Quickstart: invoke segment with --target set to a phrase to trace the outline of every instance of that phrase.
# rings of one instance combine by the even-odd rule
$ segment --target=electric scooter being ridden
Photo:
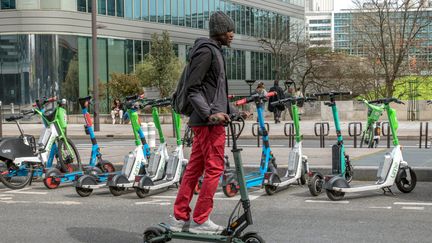
[[[381,128],[381,124],[378,120],[382,115],[384,111],[384,106],[383,104],[379,105],[370,104],[367,100],[363,99],[362,102],[366,104],[368,108],[368,116],[367,120],[366,129],[362,134],[361,142],[359,147],[363,147],[363,144],[365,144],[370,148],[376,148],[378,145],[380,138]]]
[[[276,95],[276,92],[270,92],[265,96],[257,93],[250,96],[237,101],[235,103],[236,106],[240,106],[248,103],[255,102],[257,110],[259,126],[259,132],[263,142],[262,152],[259,171],[254,172],[250,173],[245,176],[246,184],[246,188],[249,188],[263,185],[263,182],[265,173],[270,172],[277,173],[276,169],[276,165],[275,158],[272,153],[270,148],[268,132],[265,126],[264,115],[264,104],[269,97]],[[225,170],[222,180],[222,186],[224,194],[228,197],[232,197],[236,195],[240,186],[237,182],[236,173],[229,170]]]
[[[356,186],[350,186],[346,179],[340,176],[326,177],[324,187],[326,189],[327,195],[332,201],[341,200],[344,198],[345,193],[368,191],[383,189],[384,193],[388,192],[392,193],[390,188],[396,181],[396,185],[399,190],[404,193],[408,193],[415,189],[417,177],[415,173],[411,167],[409,167],[407,162],[403,160],[402,153],[397,134],[398,124],[395,110],[390,107],[390,103],[404,104],[403,102],[395,98],[385,98],[369,102],[370,103],[383,104],[387,114],[391,131],[393,138],[393,143],[394,147],[391,153],[386,153],[383,162],[381,162],[377,173],[377,180],[374,185]]]
[[[228,123],[233,141],[233,146],[231,151],[233,152],[235,168],[238,180],[240,195],[241,196],[240,200],[234,209],[229,219],[228,224],[224,231],[220,234],[215,235],[207,234],[196,234],[188,232],[174,232],[170,230],[169,225],[162,223],[158,225],[147,228],[144,233],[144,243],[162,243],[170,241],[173,239],[179,239],[192,241],[209,242],[249,242],[264,243],[265,241],[256,232],[251,232],[243,234],[243,232],[248,226],[253,224],[252,215],[250,207],[250,201],[248,195],[241,157],[241,150],[237,146],[237,142],[238,136],[234,135],[234,130],[232,122]],[[245,124],[241,117],[235,117],[231,116],[231,120],[241,120],[242,122],[241,130],[243,130]],[[241,206],[243,209],[243,214],[239,215]]]
[[[160,179],[153,176],[149,173],[150,175],[136,176],[134,185],[136,193],[138,197],[143,198],[151,191],[165,188],[167,189],[173,185],[178,185],[181,179],[182,174],[187,163],[187,159],[184,158],[183,147],[180,130],[181,130],[181,122],[180,115],[174,112],[173,121],[175,129],[176,139],[177,148],[170,157],[167,163],[164,160],[163,165],[158,167],[165,172],[165,176]],[[171,102],[170,99],[166,99],[161,102],[155,102],[152,106],[153,112],[153,117],[155,121],[155,124],[159,132],[161,145],[163,144],[166,152],[166,145],[165,141],[159,121],[159,117],[157,107],[166,106],[170,105]]]
[[[78,178],[75,185],[76,191],[80,196],[85,197],[90,196],[94,189],[97,189],[108,186],[112,194],[117,196],[122,194],[126,187],[124,186],[132,187],[132,185],[136,175],[145,174],[146,172],[145,167],[147,166],[147,162],[150,157],[150,149],[145,139],[144,134],[141,128],[137,112],[141,105],[137,102],[142,98],[138,96],[126,97],[126,104],[128,114],[130,119],[135,139],[136,148],[126,156],[122,170],[120,173],[115,172],[107,176],[98,176],[97,173],[92,173],[84,175]]]
[[[348,183],[352,180],[354,172],[353,168],[350,161],[349,156],[345,154],[345,149],[342,136],[337,106],[336,103],[336,96],[351,95],[353,92],[330,92],[326,93],[313,94],[316,97],[329,97],[331,101],[323,103],[328,106],[331,107],[337,136],[337,143],[332,146],[332,174],[325,177],[330,177],[340,175],[345,178]],[[308,187],[311,195],[316,196],[320,194],[325,183],[325,179],[324,175],[318,172],[309,171],[309,178]]]
[[[295,132],[295,144],[289,154],[288,159],[288,167],[284,176],[282,177],[277,173],[271,172],[267,172],[264,177],[264,186],[265,190],[268,195],[272,195],[276,192],[278,188],[296,183],[303,185],[306,183],[305,173],[309,173],[309,168],[307,158],[307,156],[304,156],[302,152],[302,136],[300,133],[300,123],[299,118],[298,103],[302,102],[315,101],[317,98],[291,97],[285,99],[279,100],[271,103],[271,105],[275,106],[288,103],[290,104],[291,112],[293,116],[293,120]]]

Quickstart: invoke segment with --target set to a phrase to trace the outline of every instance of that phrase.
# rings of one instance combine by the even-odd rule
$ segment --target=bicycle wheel
[[[6,162],[6,163],[9,173],[7,174],[0,174],[0,181],[7,187],[14,190],[23,188],[30,183],[33,177],[33,165],[30,163],[24,163],[19,167],[15,165],[12,161],[11,161]]]
[[[67,144],[66,144],[64,140],[59,140],[58,143],[58,149],[59,161],[58,161],[60,164],[61,172],[66,173],[70,173],[70,167],[71,169],[73,164],[74,164],[78,166],[78,170],[82,170],[82,167],[80,157],[77,149],[73,142],[68,138],[66,138],[67,142]],[[67,145],[68,143],[70,147],[70,151]]]

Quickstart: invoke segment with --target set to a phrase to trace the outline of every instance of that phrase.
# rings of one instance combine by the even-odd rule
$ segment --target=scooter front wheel
[[[154,227],[148,227],[144,233],[144,243],[153,242],[155,242],[155,241],[150,241],[153,239],[162,235],[163,233],[163,232],[160,228]],[[163,243],[168,242],[165,240],[159,240],[161,241],[157,241],[159,243]]]
[[[407,180],[406,169],[404,168],[401,169],[399,169],[395,182],[397,187],[400,191],[404,193],[408,193],[414,190],[417,181],[416,174],[411,168],[409,168],[409,172],[411,177],[411,181]]]
[[[262,237],[255,233],[247,233],[242,237],[242,241],[245,243],[265,243],[265,241]]]
[[[345,194],[345,192],[340,192],[332,190],[326,190],[327,195],[330,200],[335,201],[339,201],[343,199]]]
[[[27,186],[31,181],[33,177],[34,169],[32,164],[31,163],[27,163],[23,164],[25,166],[20,167],[14,166],[16,165],[12,162],[8,162],[7,165],[9,173],[5,172],[4,174],[0,174],[0,181],[7,187],[14,190],[21,189]]]
[[[312,196],[318,196],[320,193],[321,195],[322,189],[323,179],[322,175],[318,174],[314,174],[310,180],[309,179],[308,187],[310,192]]]
[[[47,172],[43,181],[44,185],[49,189],[54,189],[58,188],[61,182],[60,178],[56,178],[56,177],[61,175],[61,171],[56,168],[52,168]]]
[[[238,192],[237,183],[232,182],[224,186],[223,187],[223,193],[226,195],[224,196],[230,197],[234,197],[237,193]]]

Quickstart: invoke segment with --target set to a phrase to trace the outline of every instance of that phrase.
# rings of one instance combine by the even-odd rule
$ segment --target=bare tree
[[[351,13],[353,18],[352,26],[351,41],[360,53],[375,61],[370,62],[377,77],[384,82],[384,87],[380,91],[382,96],[391,97],[395,90],[395,81],[403,74],[407,74],[409,71],[408,59],[409,51],[421,41],[417,36],[432,22],[426,9],[426,0],[353,0],[357,9]]]

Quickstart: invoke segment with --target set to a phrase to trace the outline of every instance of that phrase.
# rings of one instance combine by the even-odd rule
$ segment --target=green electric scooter
[[[249,198],[246,186],[241,156],[241,150],[237,146],[237,139],[244,127],[245,123],[241,117],[232,115],[231,120],[241,121],[241,132],[235,135],[233,123],[231,122],[228,123],[233,141],[232,151],[234,156],[234,161],[239,185],[240,195],[241,196],[240,200],[234,209],[229,219],[228,224],[224,231],[220,234],[210,235],[212,234],[195,234],[188,232],[175,232],[171,231],[169,225],[162,223],[158,225],[147,228],[144,233],[144,243],[161,243],[170,241],[173,239],[179,239],[191,241],[208,242],[234,242],[238,243],[245,242],[252,242],[261,243],[266,242],[257,233],[251,232],[243,234],[243,232],[248,226],[253,224]],[[243,214],[239,215],[241,206],[243,209]]]

